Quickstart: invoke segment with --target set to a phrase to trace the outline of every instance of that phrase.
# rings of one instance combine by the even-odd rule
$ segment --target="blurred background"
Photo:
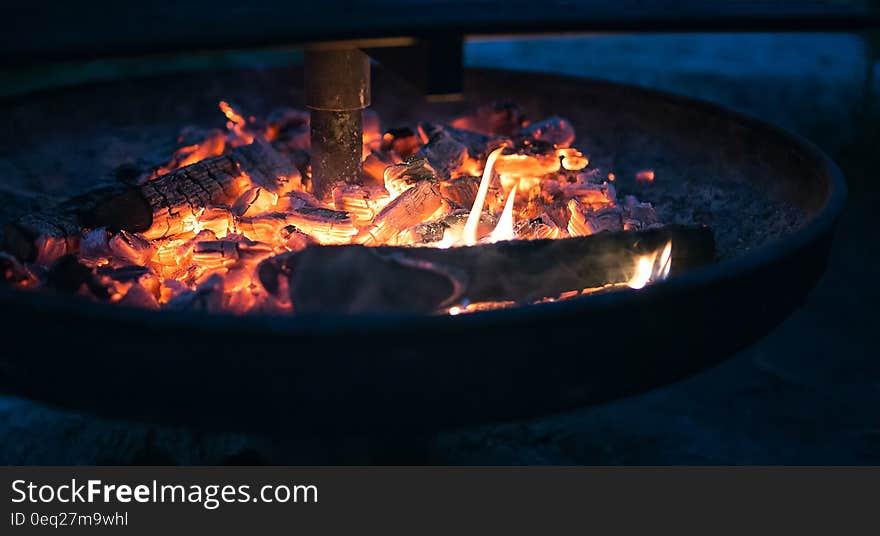
[[[880,464],[880,361],[873,336],[878,326],[880,248],[874,228],[878,192],[873,161],[880,151],[880,42],[876,34],[741,33],[610,35],[471,40],[465,44],[465,65],[558,73],[602,79],[655,88],[714,102],[793,130],[821,146],[843,169],[850,187],[850,200],[838,233],[829,270],[806,304],[762,341],[715,368],[685,381],[613,403],[530,421],[492,425],[385,443],[360,438],[283,441],[258,436],[212,433],[104,419],[52,409],[27,400],[0,395],[0,462],[8,464],[217,464],[235,463],[310,464],[340,463],[525,464]],[[3,96],[85,81],[145,76],[177,70],[274,67],[300,61],[302,55],[289,49],[264,52],[226,52],[187,57],[111,60],[18,67],[5,71],[0,79]]]

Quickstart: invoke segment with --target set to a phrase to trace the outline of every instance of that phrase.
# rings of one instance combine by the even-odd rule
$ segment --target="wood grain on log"
[[[276,151],[265,141],[257,139],[254,143],[232,149],[229,154],[212,157],[170,172],[138,186],[116,184],[89,191],[47,210],[23,216],[4,230],[4,247],[20,258],[48,264],[65,254],[74,253],[82,227],[105,227],[110,230],[140,233],[147,239],[158,239],[182,233],[192,228],[192,223],[208,206],[232,202],[248,187],[255,184],[274,193],[285,193],[300,187],[300,174],[291,161]]]
[[[119,227],[126,230],[140,232],[148,239],[156,239],[179,234],[191,228],[193,222],[208,205],[233,201],[248,185],[248,181],[243,178],[236,162],[228,156],[224,155],[207,159],[195,164],[176,170],[139,186],[140,197],[149,204],[151,215],[151,220],[147,228],[127,229],[124,221],[113,222],[103,221],[102,224],[110,228]],[[116,199],[107,200],[101,207],[108,211],[113,209],[109,206],[125,201],[137,202],[136,198]]]
[[[284,193],[299,187],[300,176],[294,165],[265,142],[259,139],[251,144],[235,148],[229,154],[209,158],[158,177],[122,194],[105,199],[87,217],[89,225],[142,233],[147,239],[156,239],[180,234],[190,228],[194,219],[208,206],[223,203],[232,203],[252,183],[275,193]]]

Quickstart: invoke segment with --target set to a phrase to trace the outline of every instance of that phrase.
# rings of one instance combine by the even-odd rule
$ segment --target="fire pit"
[[[331,187],[318,197],[298,134],[305,120],[293,110],[269,115],[277,106],[301,106],[301,76],[285,71],[237,72],[101,85],[29,96],[9,108],[28,173],[40,175],[46,153],[79,155],[43,186],[68,188],[79,196],[8,217],[6,267],[16,285],[2,289],[5,322],[13,336],[1,365],[6,388],[53,403],[122,416],[225,427],[277,430],[283,419],[296,423],[296,432],[434,427],[533,415],[617,397],[674,380],[712,364],[765,333],[795,307],[820,275],[845,190],[837,169],[810,144],[778,130],[700,102],[613,84],[513,72],[467,72],[463,103],[424,104],[391,74],[378,72],[372,93],[381,128],[365,127],[365,178]],[[222,130],[196,132],[192,141],[177,136],[182,125]],[[25,337],[36,325],[53,337]],[[115,178],[96,192],[95,176]],[[25,187],[24,175],[9,178],[13,186]]]

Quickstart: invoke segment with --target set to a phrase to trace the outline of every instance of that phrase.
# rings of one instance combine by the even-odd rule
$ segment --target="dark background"
[[[698,97],[758,116],[802,134],[824,148],[844,169],[850,188],[850,201],[840,226],[828,272],[804,306],[765,339],[716,368],[688,380],[621,401],[526,422],[499,424],[443,433],[433,437],[401,438],[379,442],[364,439],[279,441],[275,438],[213,433],[103,419],[46,408],[34,402],[0,395],[0,461],[9,464],[51,464],[394,463],[415,461],[438,464],[880,464],[880,362],[876,348],[879,250],[875,232],[878,194],[875,158],[880,150],[880,81],[877,40],[869,34],[758,33],[754,34],[595,35],[579,37],[475,40],[465,48],[467,65],[556,72],[632,83]],[[3,74],[3,94],[87,79],[146,75],[159,69],[204,68],[284,62],[284,53],[267,54],[223,53],[196,61],[112,60],[41,67],[19,67]]]

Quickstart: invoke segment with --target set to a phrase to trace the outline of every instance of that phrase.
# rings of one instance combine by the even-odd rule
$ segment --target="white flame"
[[[477,232],[481,214],[491,179],[495,162],[505,147],[500,147],[492,152],[488,157],[485,165],[477,194],[473,205],[466,221],[462,238],[465,245],[473,245],[477,243]]]
[[[670,240],[664,248],[660,258],[659,267],[655,279],[664,280],[668,277],[671,270],[672,258],[671,259],[672,243]]]
[[[456,238],[452,232],[448,228],[444,230],[443,238],[440,241],[436,243],[435,247],[442,249],[446,249],[452,247],[457,242]]]
[[[656,253],[649,255],[644,255],[637,258],[635,269],[635,273],[631,279],[626,283],[631,289],[640,289],[647,285],[651,278],[654,261],[656,257]]]
[[[515,183],[508,196],[502,213],[495,228],[490,235],[490,241],[493,242],[508,240],[513,240],[515,237],[513,221],[513,208],[518,186]]]

